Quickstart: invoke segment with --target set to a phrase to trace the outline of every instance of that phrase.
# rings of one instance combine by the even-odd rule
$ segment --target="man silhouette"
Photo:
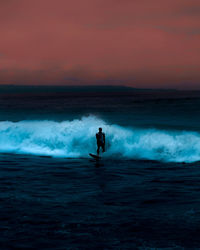
[[[105,152],[105,133],[102,132],[102,128],[99,128],[99,132],[97,134],[96,132],[97,146],[97,153],[99,156],[100,148],[101,147],[103,152]]]

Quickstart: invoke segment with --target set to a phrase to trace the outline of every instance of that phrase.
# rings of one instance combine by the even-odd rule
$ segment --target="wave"
[[[95,135],[100,125],[106,133],[106,150],[105,157],[120,157],[128,159],[145,159],[169,162],[194,162],[200,160],[200,135],[198,132],[186,131],[171,131],[154,129],[126,128],[118,125],[108,124],[105,121],[93,116],[83,117],[79,120],[67,121],[60,122],[44,120],[45,121],[21,121],[17,122],[5,121],[0,121],[0,152],[5,153],[28,154],[44,156],[63,157],[75,158],[84,157],[88,157],[88,152],[96,152],[96,142]]]

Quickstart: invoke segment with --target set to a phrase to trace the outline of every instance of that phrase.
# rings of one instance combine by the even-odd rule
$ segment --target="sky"
[[[41,85],[122,85],[143,88],[165,88],[188,89],[200,89],[200,0],[0,0],[0,84]]]

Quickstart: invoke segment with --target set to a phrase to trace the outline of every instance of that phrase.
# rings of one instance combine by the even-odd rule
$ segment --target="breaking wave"
[[[153,129],[127,128],[117,125],[111,125],[100,119],[93,116],[89,116],[78,120],[58,122],[45,120],[43,121],[21,121],[17,122],[5,121],[0,122],[0,152],[5,153],[28,154],[44,156],[63,157],[75,158],[84,157],[88,157],[88,152],[96,152],[96,142],[95,135],[100,125],[106,133],[106,150],[105,157],[120,157],[130,159],[143,159],[156,160],[168,162],[194,162],[200,160],[200,135],[198,132],[184,131],[172,131]]]

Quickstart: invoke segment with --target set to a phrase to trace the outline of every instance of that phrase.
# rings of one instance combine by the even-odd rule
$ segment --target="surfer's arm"
[[[105,134],[103,134],[103,135],[104,145],[105,143]]]

